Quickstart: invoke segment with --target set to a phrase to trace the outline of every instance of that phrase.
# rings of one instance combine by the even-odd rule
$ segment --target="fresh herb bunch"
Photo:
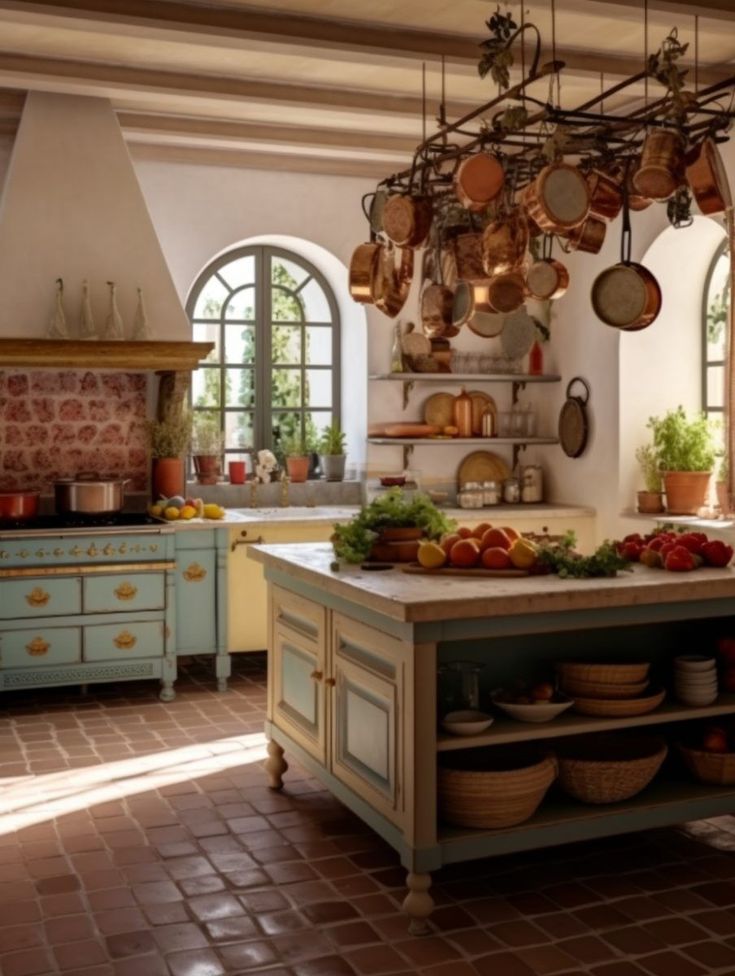
[[[619,570],[633,571],[631,565],[619,555],[613,542],[605,540],[591,556],[583,556],[577,553],[569,546],[562,543],[555,546],[541,546],[538,555],[539,563],[561,578],[615,577]]]
[[[687,70],[678,68],[677,62],[686,54],[689,44],[683,44],[679,41],[677,28],[673,28],[663,42],[658,51],[648,57],[647,72],[662,84],[670,93],[672,114],[680,118],[686,118],[687,101],[684,87]]]
[[[409,500],[399,488],[393,488],[362,508],[350,523],[336,524],[333,539],[334,552],[336,556],[350,563],[359,563],[368,558],[373,545],[381,530],[388,528],[416,527],[422,529],[428,538],[437,538],[454,527],[454,523],[443,515],[424,494],[416,494]]]
[[[512,39],[518,27],[510,12],[504,15],[499,10],[486,21],[486,25],[493,36],[481,42],[483,53],[478,64],[478,72],[481,78],[485,78],[489,74],[496,83],[503,89],[508,89],[510,82],[510,68],[513,64],[513,55],[511,49]]]
[[[668,411],[662,418],[650,417],[647,426],[653,433],[653,446],[661,469],[665,472],[687,471],[692,472],[700,471],[705,472],[713,470],[716,454],[711,423],[704,414],[697,414],[690,420],[681,405],[674,410]]]

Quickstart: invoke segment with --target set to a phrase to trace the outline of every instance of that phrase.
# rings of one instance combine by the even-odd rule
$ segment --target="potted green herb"
[[[324,430],[319,440],[318,446],[321,466],[325,480],[339,482],[344,480],[346,457],[346,437],[339,425],[335,423]]]
[[[706,501],[716,453],[710,424],[704,414],[699,414],[690,419],[680,406],[661,417],[651,417],[647,425],[653,434],[653,447],[660,467],[663,472],[667,511],[671,514],[695,515]]]
[[[280,448],[285,460],[290,481],[296,483],[305,482],[308,478],[311,459],[311,455],[314,449],[313,440],[308,434],[302,435],[299,430],[291,434],[287,434],[282,437],[280,444]]]
[[[222,473],[221,463],[224,446],[224,436],[219,424],[219,418],[215,415],[202,412],[195,412],[192,418],[191,441],[190,450],[198,483],[208,485],[216,484]]]
[[[150,420],[145,424],[152,463],[151,482],[153,502],[161,498],[168,498],[185,495],[185,471],[184,458],[189,444],[191,420],[187,411],[183,410],[177,413],[171,412],[162,419]]]
[[[657,514],[664,511],[662,486],[662,474],[656,452],[652,444],[647,444],[639,447],[636,451],[635,456],[640,466],[646,490],[637,491],[638,512],[648,514]]]

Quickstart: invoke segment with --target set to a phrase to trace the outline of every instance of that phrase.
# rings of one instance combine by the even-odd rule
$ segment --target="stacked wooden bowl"
[[[648,673],[651,665],[647,662],[561,662],[556,665],[561,690],[575,701],[573,708],[577,713],[599,717],[631,717],[645,714],[657,708],[664,700],[665,692],[659,689],[652,689],[649,684]]]

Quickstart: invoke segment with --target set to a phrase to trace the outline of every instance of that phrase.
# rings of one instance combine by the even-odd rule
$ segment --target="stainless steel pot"
[[[65,479],[54,482],[55,507],[58,514],[81,515],[102,515],[120,512],[124,505],[124,490],[130,479],[104,479],[95,474],[79,474],[76,479]]]

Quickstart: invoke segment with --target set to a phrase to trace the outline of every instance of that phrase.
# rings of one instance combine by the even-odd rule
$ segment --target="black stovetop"
[[[132,528],[155,525],[158,521],[144,512],[121,512],[99,515],[64,515],[58,514],[40,515],[34,518],[25,520],[0,519],[0,530],[37,530],[121,528]]]

